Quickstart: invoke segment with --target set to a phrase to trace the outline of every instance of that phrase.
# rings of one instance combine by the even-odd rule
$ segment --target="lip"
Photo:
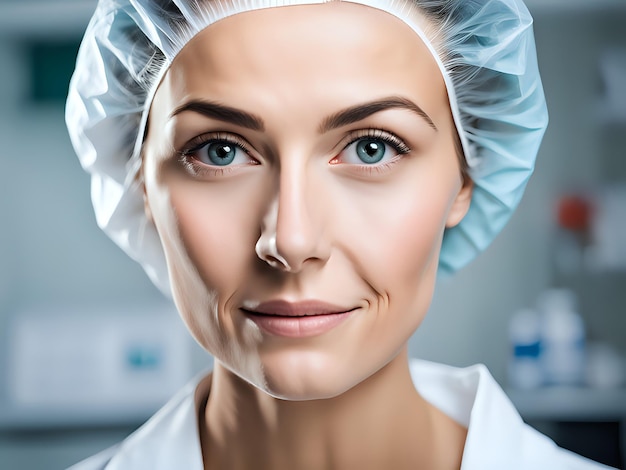
[[[295,338],[311,337],[323,334],[333,329],[345,321],[357,308],[353,307],[345,307],[314,300],[309,300],[297,302],[290,302],[282,300],[272,300],[274,301],[263,302],[253,307],[244,306],[241,310],[251,320],[265,333],[276,336]]]

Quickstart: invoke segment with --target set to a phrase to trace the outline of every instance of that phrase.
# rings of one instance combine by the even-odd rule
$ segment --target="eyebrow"
[[[414,102],[406,98],[393,96],[353,106],[340,111],[326,118],[320,126],[319,132],[324,133],[333,129],[357,122],[379,112],[390,109],[407,109],[417,114],[434,130],[438,130],[431,118]],[[265,127],[262,119],[256,115],[211,101],[197,100],[192,100],[178,107],[171,114],[171,118],[186,111],[192,111],[207,117],[227,122],[243,127],[258,131],[264,131]]]
[[[320,134],[333,129],[357,122],[379,112],[390,109],[406,109],[415,113],[424,119],[429,126],[436,131],[438,130],[431,118],[415,103],[408,99],[402,97],[393,96],[389,97],[357,105],[348,108],[338,112],[325,119],[320,128]]]
[[[171,117],[187,111],[195,112],[207,117],[234,124],[238,126],[247,128],[258,131],[264,131],[264,124],[261,118],[253,114],[234,108],[219,104],[215,102],[199,100],[192,100],[178,107],[171,113]]]

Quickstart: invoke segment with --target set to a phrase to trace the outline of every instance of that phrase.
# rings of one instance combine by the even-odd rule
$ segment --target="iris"
[[[359,159],[365,163],[370,164],[378,163],[385,156],[385,143],[377,139],[363,139],[356,143],[356,152]]]
[[[212,164],[220,166],[225,166],[231,164],[235,157],[237,149],[236,146],[227,142],[213,142],[207,145],[206,150],[208,158]]]

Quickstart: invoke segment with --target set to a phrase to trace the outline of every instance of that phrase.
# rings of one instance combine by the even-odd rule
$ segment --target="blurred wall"
[[[554,197],[570,188],[595,186],[608,179],[626,181],[624,127],[616,129],[602,125],[599,118],[601,89],[598,62],[602,49],[610,44],[626,48],[626,9],[606,11],[596,10],[568,13],[562,10],[537,8],[535,15],[539,59],[552,120],[539,156],[536,173],[516,214],[489,250],[454,278],[439,285],[429,316],[411,341],[412,355],[458,365],[486,362],[498,381],[506,384],[507,325],[510,315],[521,307],[534,305],[538,294],[554,282],[550,266]],[[89,200],[89,181],[76,160],[64,127],[62,104],[35,104],[27,100],[29,79],[22,40],[0,37],[0,178],[0,326],[4,327],[11,315],[32,305],[83,305],[89,315],[88,305],[148,301],[161,297],[140,268],[97,229]],[[21,468],[50,468],[50,452],[32,452],[34,444],[0,436],[0,461],[0,467],[5,468],[2,458],[30,458]],[[605,315],[602,308],[592,312],[597,332],[626,332],[626,315],[615,314],[626,305],[625,292],[610,292],[611,304],[620,306]],[[118,439],[121,433],[110,433],[82,447],[69,443],[64,454],[62,442],[54,446],[57,462],[72,461]],[[197,350],[194,361],[197,369],[206,364],[206,356]],[[6,365],[7,357],[0,356],[0,366]],[[608,280],[619,286],[623,278]]]
[[[30,49],[33,42],[48,44],[55,41],[78,41],[80,37],[69,34],[52,36],[4,35],[0,28],[0,182],[0,423],[10,404],[7,379],[9,362],[13,359],[9,354],[11,320],[23,312],[77,313],[88,316],[109,308],[112,312],[130,305],[138,309],[163,302],[162,296],[145,275],[142,268],[131,260],[97,228],[90,201],[89,177],[81,168],[69,141],[64,122],[64,102],[34,102],[31,96]],[[0,425],[0,469],[61,469],[121,440],[133,429],[127,423],[88,430],[69,428],[58,429],[46,427],[29,431],[13,431]],[[194,370],[200,370],[209,364],[208,356],[200,353],[194,356]]]
[[[508,317],[517,308],[533,305],[538,294],[551,284],[550,257],[554,199],[563,190],[600,184],[604,179],[620,177],[620,162],[625,162],[623,132],[612,131],[598,122],[601,87],[598,65],[600,53],[608,45],[626,47],[625,13],[596,11],[576,13],[538,9],[535,13],[535,28],[540,62],[551,119],[534,175],[519,209],[489,250],[453,279],[440,283],[430,314],[412,342],[411,351],[415,355],[460,365],[481,362],[488,364],[497,379],[503,382],[507,348],[506,332]],[[0,152],[1,214],[0,249],[0,321],[18,307],[34,303],[75,303],[140,301],[161,296],[137,266],[96,227],[89,200],[89,181],[74,155],[64,125],[62,104],[33,104],[26,98],[29,79],[22,41],[3,38],[0,44],[0,137],[4,144]],[[626,179],[622,164],[621,180]]]
[[[601,51],[608,46],[626,48],[625,11],[593,11],[563,13],[560,9],[536,9],[535,28],[540,62],[551,120],[538,160],[536,169],[520,207],[502,233],[487,251],[454,278],[440,283],[431,312],[412,342],[411,350],[414,355],[459,365],[481,362],[488,364],[498,380],[503,382],[507,350],[506,328],[510,314],[520,307],[533,305],[538,294],[553,282],[550,266],[550,246],[553,228],[555,198],[564,190],[597,186],[606,180],[626,179],[623,131],[600,123],[601,82],[598,66]],[[29,78],[23,40],[2,38],[0,45],[0,137],[4,144],[0,152],[1,214],[0,247],[0,321],[16,309],[33,303],[82,304],[109,302],[139,302],[160,297],[139,266],[133,262],[96,227],[89,199],[89,180],[75,157],[65,130],[62,103],[36,104],[27,100]],[[623,317],[609,319],[623,327]]]
[[[0,137],[3,143],[0,151],[2,194],[0,205],[2,220],[2,261],[0,271],[3,281],[0,287],[3,303],[0,307],[5,311],[16,305],[33,302],[89,302],[115,298],[133,298],[157,295],[156,291],[144,277],[140,268],[133,263],[102,234],[96,226],[89,199],[89,178],[82,170],[70,144],[64,122],[64,103],[58,101],[37,103],[29,97],[30,83],[28,44],[26,39],[0,38],[0,59],[3,65],[0,69]]]

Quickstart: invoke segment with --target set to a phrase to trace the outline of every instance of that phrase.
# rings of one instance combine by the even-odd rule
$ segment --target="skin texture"
[[[236,15],[211,25],[185,46],[161,82],[151,108],[144,153],[146,210],[158,229],[166,255],[175,302],[192,335],[216,358],[215,370],[204,386],[209,399],[200,411],[200,432],[206,468],[459,468],[466,431],[422,399],[415,390],[408,371],[407,341],[423,319],[431,302],[443,231],[459,222],[468,210],[472,187],[462,179],[454,143],[455,132],[442,76],[427,48],[405,23],[381,11],[347,2],[257,10]],[[351,313],[334,327],[320,334],[294,338],[267,333],[242,310],[270,300],[323,301]],[[371,101],[413,102],[424,112],[395,105],[348,124],[331,120],[343,110]],[[380,135],[402,141],[399,149],[386,145],[384,160],[370,165],[359,160],[354,141],[373,134],[380,149]],[[201,100],[251,113],[257,122],[228,122],[220,115],[208,116],[187,104]],[[219,167],[208,161],[205,142],[228,139],[230,148],[242,147],[231,165]]]

